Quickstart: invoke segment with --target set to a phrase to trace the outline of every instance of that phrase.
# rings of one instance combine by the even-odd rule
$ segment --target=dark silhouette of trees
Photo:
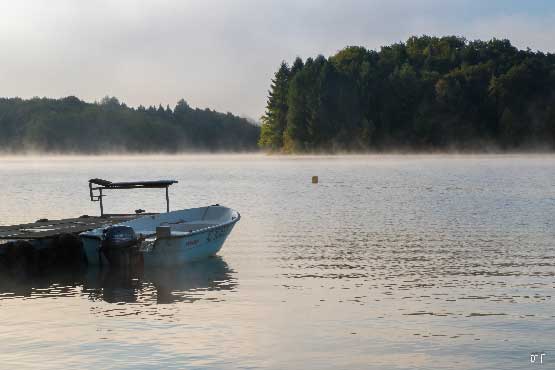
[[[2,152],[17,152],[32,150],[51,152],[98,153],[119,151],[124,152],[165,152],[170,153],[186,151],[242,151],[255,150],[260,131],[259,127],[230,113],[225,114],[206,109],[194,109],[181,99],[173,110],[168,106],[129,108],[114,97],[105,97],[98,103],[87,103],[74,96],[58,99],[36,98],[28,100],[16,98],[0,98],[0,147]]]
[[[451,36],[443,37],[413,36],[405,42],[382,47],[378,52],[360,47],[347,47],[327,59],[322,56],[304,61],[297,57],[291,69],[283,62],[271,83],[266,113],[263,117],[259,145],[271,151],[296,152],[331,152],[340,150],[361,151],[380,151],[392,149],[413,150],[510,150],[555,149],[555,55],[517,49],[507,40],[469,41],[461,37]]]
[[[266,113],[261,119],[264,124],[265,133],[261,133],[259,145],[270,148],[273,150],[277,150],[283,146],[283,135],[287,122],[288,105],[287,101],[288,85],[291,71],[286,63],[283,61],[272,82],[271,89],[269,95],[266,109]]]

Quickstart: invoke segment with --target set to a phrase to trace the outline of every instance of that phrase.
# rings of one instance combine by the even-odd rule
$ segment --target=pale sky
[[[195,107],[206,107],[258,119],[264,111],[270,80],[282,60],[290,62],[297,56],[304,58],[321,54],[328,56],[348,45],[358,45],[373,49],[406,39],[412,35],[457,35],[472,39],[509,38],[516,47],[555,52],[555,1],[539,0],[424,0],[420,1],[366,0],[319,1],[315,0],[283,0],[275,1],[253,0],[94,0],[0,0],[0,96],[29,98],[35,96],[59,97],[74,95],[87,101],[99,100],[106,95],[114,96],[131,106],[158,104],[173,106],[182,97]]]

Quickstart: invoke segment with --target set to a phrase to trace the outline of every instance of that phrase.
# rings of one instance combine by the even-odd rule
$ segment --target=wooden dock
[[[58,220],[42,220],[32,223],[9,226],[0,226],[0,244],[6,240],[33,240],[38,239],[53,238],[63,234],[72,234],[76,235],[82,232],[117,223],[128,221],[146,214],[134,215],[107,215],[102,217],[94,216],[83,216],[78,218],[74,218]]]
[[[5,226],[0,226],[0,276],[23,278],[61,268],[79,268],[86,263],[82,244],[78,235],[82,232],[131,220],[147,214],[140,214],[91,216],[82,216],[78,218],[55,220],[39,220],[33,223]]]

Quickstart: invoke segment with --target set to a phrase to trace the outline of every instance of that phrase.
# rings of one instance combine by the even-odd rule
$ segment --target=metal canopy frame
[[[170,186],[179,182],[175,180],[140,181],[134,182],[113,182],[106,180],[96,178],[89,180],[90,197],[91,201],[100,203],[101,216],[104,216],[103,197],[106,195],[102,194],[104,190],[138,189],[145,189],[160,188],[165,189],[167,212],[170,212],[169,201],[169,186]]]

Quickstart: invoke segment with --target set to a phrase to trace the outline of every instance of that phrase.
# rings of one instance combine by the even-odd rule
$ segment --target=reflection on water
[[[108,303],[139,303],[143,305],[160,304],[167,304],[179,302],[191,303],[198,300],[215,298],[207,298],[205,293],[212,291],[232,291],[236,289],[237,282],[234,276],[234,272],[221,257],[214,257],[204,260],[178,267],[164,268],[142,268],[134,270],[123,270],[95,267],[85,267],[79,271],[64,270],[40,275],[32,278],[18,279],[6,277],[0,280],[0,300],[18,298],[34,299],[79,296],[95,301],[101,300]]]
[[[553,367],[555,319],[555,156],[369,156],[351,157],[183,156],[157,158],[110,158],[39,160],[0,160],[0,222],[5,224],[98,212],[88,199],[87,179],[95,177],[125,181],[137,179],[137,167],[154,179],[175,178],[181,182],[171,191],[172,207],[185,208],[218,203],[234,207],[244,216],[216,258],[181,269],[120,272],[94,269],[50,275],[24,282],[0,279],[0,308],[3,320],[0,329],[0,368],[36,368],[37,361],[45,368],[176,368],[213,369],[258,368],[281,369],[527,369],[531,352],[547,352],[545,368]],[[139,208],[157,212],[162,207],[159,192],[124,192],[108,201],[110,212],[124,212]],[[319,175],[320,184],[311,184],[312,175]]]

